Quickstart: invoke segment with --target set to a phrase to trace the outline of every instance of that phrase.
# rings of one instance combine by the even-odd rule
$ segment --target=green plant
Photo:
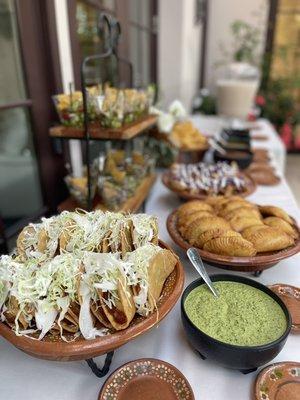
[[[242,20],[235,20],[230,27],[231,32],[234,39],[233,50],[233,57],[234,61],[241,62],[248,62],[253,64],[256,63],[256,53],[258,46],[260,42],[260,37],[261,33],[260,29]]]

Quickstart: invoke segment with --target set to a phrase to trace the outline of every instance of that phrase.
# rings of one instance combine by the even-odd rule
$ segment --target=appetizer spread
[[[42,219],[41,223],[27,225],[20,234],[17,241],[17,251],[15,256],[2,256],[0,260],[0,319],[11,327],[17,335],[25,335],[41,340],[48,334],[66,341],[74,340],[81,335],[86,339],[91,339],[127,328],[136,314],[146,317],[157,309],[156,304],[161,294],[165,281],[175,268],[177,259],[172,252],[158,246],[157,223],[155,218],[146,214],[126,215],[115,213],[96,211],[91,213],[65,212],[55,217]]]
[[[272,206],[258,206],[238,196],[227,197],[223,196],[209,197],[206,201],[194,200],[184,204],[177,210],[177,228],[181,236],[191,245],[212,253],[228,256],[245,257],[249,257],[254,256],[258,253],[267,253],[282,250],[294,245],[299,236],[299,232],[293,221],[285,211],[278,207]]]
[[[229,165],[224,162],[219,162],[213,165],[201,162],[196,164],[173,164],[167,174],[168,186],[178,192],[187,192],[191,195],[203,194],[208,196],[213,195],[229,195],[242,193],[246,190],[247,182],[244,176],[239,173],[239,169],[235,164]]]
[[[233,345],[244,346],[257,346],[267,344],[276,340],[282,336],[286,330],[287,326],[287,320],[283,310],[280,306],[274,299],[264,292],[254,287],[239,282],[223,281],[214,282],[214,286],[218,292],[219,297],[214,297],[206,285],[202,284],[191,291],[185,300],[184,307],[187,315],[196,327],[209,336],[219,341]]]

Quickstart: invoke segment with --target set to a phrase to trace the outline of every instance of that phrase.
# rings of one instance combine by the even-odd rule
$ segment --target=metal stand
[[[114,351],[112,351],[108,353],[107,352],[104,364],[102,368],[99,368],[93,359],[87,359],[86,361],[88,365],[91,369],[94,374],[99,378],[101,378],[105,376],[109,371],[112,360],[114,353]]]
[[[118,40],[121,33],[120,23],[113,17],[105,13],[101,13],[98,22],[98,31],[103,30],[105,25],[107,25],[109,35],[108,48],[104,53],[89,56],[84,59],[81,65],[80,75],[81,77],[81,88],[83,100],[84,134],[86,145],[86,157],[88,189],[87,207],[89,212],[93,209],[92,204],[93,203],[91,194],[91,176],[90,143],[91,142],[90,133],[88,109],[88,98],[86,89],[87,87],[87,70],[92,62],[108,59],[116,59],[118,71],[122,64],[129,69],[129,83],[132,87],[133,69],[131,62],[118,56],[117,51]],[[100,140],[106,140],[105,138]]]
[[[255,271],[253,274],[254,277],[259,277],[262,273],[264,271]]]

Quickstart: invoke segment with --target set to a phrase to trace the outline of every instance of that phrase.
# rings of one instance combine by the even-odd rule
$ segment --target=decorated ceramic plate
[[[300,400],[300,363],[296,362],[282,362],[278,363],[275,363],[263,369],[258,375],[255,382],[253,399],[258,400]]]
[[[23,336],[17,336],[9,326],[0,321],[0,336],[2,336],[13,345],[28,354],[35,357],[49,360],[62,361],[84,360],[105,354],[125,344],[136,337],[144,333],[156,325],[169,313],[176,303],[180,296],[183,288],[184,280],[184,273],[182,265],[178,260],[174,270],[165,282],[160,298],[157,304],[157,312],[154,312],[147,317],[141,317],[136,315],[128,327],[123,330],[113,332],[105,336],[97,338],[93,340],[86,340],[81,336],[75,339],[71,337],[72,341],[65,342],[59,338],[46,335],[43,340],[35,340],[29,337]],[[159,245],[163,248],[171,249],[163,242],[159,240]]]
[[[117,369],[107,380],[101,390],[98,400],[153,400],[157,399],[170,400],[194,400],[195,398],[192,389],[190,385],[182,373],[176,368],[167,362],[156,359],[146,358],[130,362]]]
[[[276,293],[280,297],[287,307],[291,315],[292,319],[292,332],[295,333],[300,334],[300,288],[295,287],[290,285],[279,283],[281,284],[274,284],[269,288]],[[300,391],[300,386],[299,389]]]

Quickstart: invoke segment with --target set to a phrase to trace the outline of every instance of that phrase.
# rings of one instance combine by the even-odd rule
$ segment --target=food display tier
[[[119,128],[103,128],[97,125],[91,124],[90,131],[90,139],[97,140],[128,140],[133,138],[152,126],[156,124],[157,116],[152,115],[148,115],[137,120],[129,124],[127,124]],[[49,133],[51,137],[69,139],[85,139],[84,128],[68,127],[61,125],[50,128]]]
[[[135,195],[129,198],[123,203],[118,211],[129,212],[133,213],[139,210],[143,203],[147,197],[156,179],[156,175],[154,174],[145,178],[141,183],[136,190]],[[69,197],[58,205],[58,212],[67,211],[73,211],[77,208],[83,208],[74,198]],[[107,212],[108,208],[104,204],[100,202],[100,200],[96,195],[93,206],[93,209],[100,209]]]

